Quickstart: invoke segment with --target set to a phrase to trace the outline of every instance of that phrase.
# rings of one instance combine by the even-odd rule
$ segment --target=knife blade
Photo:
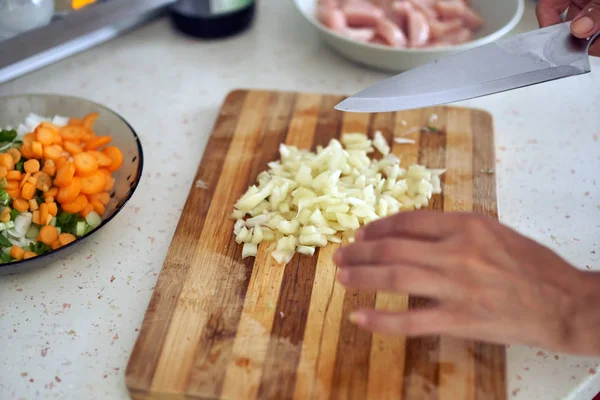
[[[439,105],[484,96],[553,80],[587,73],[591,71],[588,53],[589,47],[598,35],[588,39],[578,39],[571,34],[569,22],[559,24],[533,31],[442,58],[387,79],[355,94],[336,105],[335,109],[348,112],[390,112]]]

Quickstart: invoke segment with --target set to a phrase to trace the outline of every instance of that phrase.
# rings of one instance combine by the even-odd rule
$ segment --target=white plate
[[[364,43],[349,39],[330,30],[321,24],[316,17],[317,0],[294,0],[297,9],[300,13],[320,35],[325,42],[343,56],[358,63],[379,69],[396,72],[404,71],[435,60],[442,57],[495,41],[508,33],[519,23],[524,11],[524,0],[472,0],[472,7],[484,18],[485,24],[474,40],[462,45],[428,49],[397,49],[375,44]]]

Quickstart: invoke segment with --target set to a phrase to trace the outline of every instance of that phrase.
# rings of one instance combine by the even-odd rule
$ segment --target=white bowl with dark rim
[[[123,208],[135,191],[142,175],[143,163],[143,155],[142,146],[138,136],[134,130],[125,119],[113,111],[99,104],[81,98],[51,94],[24,94],[0,97],[0,127],[15,126],[23,122],[29,113],[50,117],[57,115],[68,117],[82,117],[91,112],[98,112],[99,116],[95,123],[94,130],[112,137],[111,145],[117,146],[123,153],[124,158],[122,167],[113,174],[115,181],[114,187],[110,193],[111,198],[102,217],[102,223],[90,232],[67,245],[39,256],[25,260],[16,261],[0,265],[0,275],[4,275],[18,273],[44,266],[55,260],[64,258],[73,252],[83,243],[112,220]]]
[[[403,49],[388,47],[383,45],[360,42],[346,37],[334,32],[320,23],[317,18],[317,0],[293,0],[297,10],[313,29],[317,31],[324,42],[344,57],[363,65],[382,70],[393,72],[401,72],[428,63],[445,56],[493,42],[503,37],[516,27],[523,15],[525,5],[523,0],[471,0],[471,6],[484,18],[484,26],[476,35],[474,40],[460,45],[441,47],[417,49]]]

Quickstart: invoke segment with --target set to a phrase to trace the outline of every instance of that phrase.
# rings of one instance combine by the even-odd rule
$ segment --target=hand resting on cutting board
[[[338,279],[344,286],[361,290],[406,293],[432,300],[429,306],[396,313],[369,309],[356,310],[350,317],[351,321],[368,330],[390,334],[417,336],[438,334],[504,344],[519,343],[537,346],[560,352],[585,355],[600,355],[600,313],[597,309],[600,299],[600,273],[578,271],[552,251],[506,227],[489,217],[470,213],[446,213],[431,211],[403,212],[374,222],[357,231],[356,242],[339,250],[334,258],[339,268]]]
[[[572,21],[571,28],[572,32],[576,37],[583,38],[588,38],[600,30],[600,0],[540,0],[537,6],[536,12],[541,28],[563,22],[560,15],[568,9],[566,19]],[[596,56],[600,56],[600,40],[596,40],[590,48],[590,55]]]

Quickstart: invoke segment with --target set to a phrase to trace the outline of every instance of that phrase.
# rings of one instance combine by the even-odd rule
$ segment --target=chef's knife
[[[598,34],[588,39],[578,39],[571,34],[569,21],[560,24],[536,30],[449,56],[410,70],[376,84],[344,100],[335,107],[337,110],[353,112],[386,112],[412,109],[449,103],[488,95],[553,80],[591,72],[588,53],[589,47]]]

